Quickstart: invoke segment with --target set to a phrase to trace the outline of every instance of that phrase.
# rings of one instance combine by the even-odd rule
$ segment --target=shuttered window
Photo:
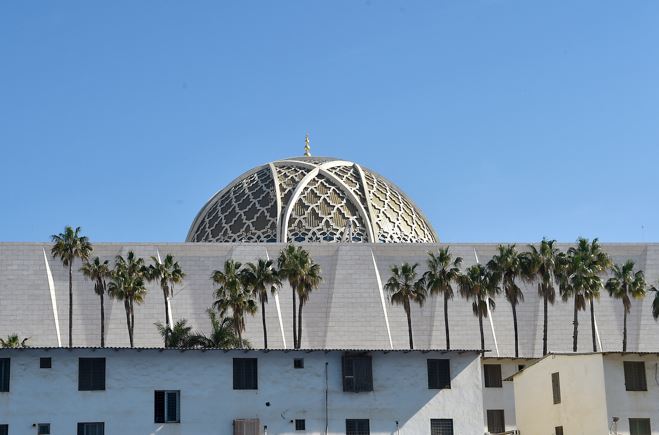
[[[7,424],[0,424],[0,435],[7,435],[9,434],[8,429],[9,431],[9,428]]]
[[[37,435],[50,435],[51,433],[50,428],[50,424],[48,423],[41,423],[37,424]]]
[[[297,431],[306,430],[306,423],[304,419],[296,419],[295,422],[295,430]]]
[[[254,390],[258,389],[258,381],[257,358],[233,358],[233,389],[238,390]]]
[[[484,369],[485,387],[496,388],[502,388],[502,379],[501,364],[485,364]]]
[[[559,374],[560,373],[556,372],[551,374],[551,378],[553,398],[553,403],[556,404],[561,404],[560,378]]]
[[[0,358],[0,392],[9,392],[10,384],[10,358]]]
[[[236,419],[233,424],[234,428],[234,435],[261,435],[261,427],[259,419]]]
[[[79,358],[79,391],[88,391],[105,390],[105,382],[106,362],[105,358]]]
[[[346,419],[346,435],[370,435],[370,424],[368,419]]]
[[[450,360],[446,359],[427,359],[428,379],[428,389],[451,389]]]
[[[626,390],[629,391],[647,391],[645,364],[643,361],[623,361]]]
[[[651,426],[649,418],[630,418],[629,421],[630,435],[651,435]]]
[[[505,427],[504,410],[487,410],[487,418],[488,432],[496,434],[496,433],[500,433],[505,432]]]
[[[372,360],[370,355],[358,354],[346,354],[342,356],[343,378],[343,392],[366,392],[373,391],[372,366]]]
[[[154,419],[155,423],[180,423],[180,391],[175,390],[166,391],[162,390],[160,391],[155,391],[154,396]]]
[[[52,368],[52,361],[50,357],[44,357],[40,358],[40,368],[44,369],[48,369]]]
[[[104,422],[84,422],[77,424],[77,435],[104,435]]]
[[[431,419],[431,435],[454,435],[453,428],[453,419]]]
[[[564,435],[563,428],[562,426],[559,426],[555,427],[555,435]]]

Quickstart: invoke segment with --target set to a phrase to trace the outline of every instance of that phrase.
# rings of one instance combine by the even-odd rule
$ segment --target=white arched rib
[[[391,334],[389,322],[388,315],[386,307],[386,302],[382,283],[378,267],[374,254],[373,250],[371,249],[372,258],[379,292],[387,331],[389,341],[391,349],[394,348]]]
[[[273,181],[275,191],[276,199],[276,234],[279,239],[281,232],[280,224],[281,222],[281,210],[282,206],[281,199],[281,194],[279,186],[279,182],[277,174],[276,169],[273,163],[269,163],[268,165],[270,169]],[[279,242],[282,240],[276,240]]]
[[[371,226],[375,228],[376,222],[376,217],[371,203],[370,194],[366,180],[365,174],[363,170],[360,165],[355,163],[354,166],[357,170],[359,174],[365,198],[367,210],[370,218]],[[378,242],[375,238],[370,241],[373,243]],[[374,235],[376,230],[373,230]]]
[[[46,254],[45,249],[43,249],[44,259],[46,268],[47,280],[50,294],[56,332],[57,339],[59,347],[62,347],[57,306],[54,282],[47,258]]]
[[[282,232],[281,241],[286,243],[287,237],[288,222],[294,205],[297,201],[302,191],[308,184],[319,172],[319,168],[315,167],[306,175],[302,179],[296,188],[289,202],[286,206],[286,208],[282,222],[281,227]]]

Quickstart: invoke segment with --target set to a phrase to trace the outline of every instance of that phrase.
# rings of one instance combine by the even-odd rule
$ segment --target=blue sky
[[[332,1],[224,2],[122,1],[0,2],[0,241],[44,241],[67,225],[79,225],[95,241],[182,241],[196,212],[212,194],[244,171],[266,161],[302,154],[305,132],[311,135],[313,153],[357,161],[395,181],[424,210],[444,242],[526,242],[548,237],[570,242],[580,235],[610,242],[659,242],[659,2],[655,1],[458,1]]]

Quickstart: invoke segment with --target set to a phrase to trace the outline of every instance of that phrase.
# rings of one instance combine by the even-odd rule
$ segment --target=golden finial
[[[311,155],[310,150],[310,141],[308,133],[305,138],[304,156],[306,157],[310,157]]]

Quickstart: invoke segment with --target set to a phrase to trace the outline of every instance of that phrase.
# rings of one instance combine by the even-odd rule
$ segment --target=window
[[[450,362],[448,359],[427,359],[428,381],[428,389],[451,389]]]
[[[624,371],[626,390],[629,391],[647,391],[645,364],[643,361],[624,361]]]
[[[259,419],[235,419],[233,422],[234,432],[233,430],[233,435],[253,435],[261,433],[261,425]]]
[[[9,392],[10,370],[10,358],[0,358],[0,392]]]
[[[294,368],[296,369],[300,369],[304,368],[304,359],[302,358],[295,358],[294,361]]]
[[[37,434],[40,435],[50,435],[50,424],[48,423],[40,423],[38,424],[37,425]]]
[[[297,431],[302,430],[306,430],[306,423],[304,419],[296,419],[295,422],[295,430]]]
[[[555,435],[564,435],[563,428],[562,426],[559,426],[555,427]]]
[[[155,423],[180,423],[180,391],[175,390],[169,391],[164,391],[155,391],[154,398],[154,419]]]
[[[651,427],[649,418],[629,418],[630,435],[651,435]]]
[[[0,435],[7,435],[9,434],[8,429],[8,425],[6,424],[0,424]]]
[[[233,389],[238,390],[254,390],[258,389],[258,385],[257,358],[233,358]]]
[[[559,372],[556,372],[551,374],[551,379],[553,398],[553,403],[556,404],[560,404],[561,402],[560,381]]]
[[[525,367],[525,365],[521,364],[519,365],[518,366],[518,371],[520,371],[524,369]]]
[[[92,391],[105,390],[105,375],[106,363],[105,358],[79,358],[79,391]]]
[[[78,423],[77,428],[77,435],[104,435],[104,422],[90,422],[88,423]]]
[[[453,419],[431,419],[431,435],[454,435],[453,428]]]
[[[362,392],[373,391],[372,370],[372,363],[371,356],[362,354],[344,354],[342,358],[343,374],[343,392]]]
[[[488,432],[493,433],[501,433],[505,431],[505,427],[504,410],[487,410],[487,418]]]
[[[485,387],[498,388],[502,388],[501,364],[485,364],[484,367]]]
[[[370,435],[370,425],[368,419],[346,419],[346,435]]]
[[[52,361],[50,357],[44,357],[40,358],[40,368],[44,369],[48,369],[52,368]]]

